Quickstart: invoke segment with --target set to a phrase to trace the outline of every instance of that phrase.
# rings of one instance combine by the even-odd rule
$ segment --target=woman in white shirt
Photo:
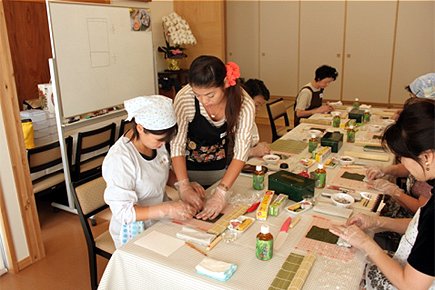
[[[117,248],[133,238],[147,227],[153,224],[156,220],[166,217],[183,220],[191,218],[195,213],[195,209],[183,202],[170,202],[165,191],[166,185],[173,185],[175,181],[175,175],[170,169],[170,158],[165,144],[173,138],[177,131],[177,126],[171,99],[163,96],[145,96],[135,98],[124,102],[125,108],[128,113],[128,120],[134,119],[135,125],[111,147],[103,163],[102,173],[107,185],[104,196],[106,202],[110,207],[112,214],[109,230]]]

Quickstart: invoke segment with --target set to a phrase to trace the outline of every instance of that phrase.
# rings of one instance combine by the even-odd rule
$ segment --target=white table
[[[344,223],[345,219],[332,216],[319,214],[310,210],[300,215],[302,219],[296,227],[288,231],[289,235],[282,247],[273,253],[273,258],[269,261],[259,261],[255,255],[255,237],[260,231],[261,224],[268,223],[271,232],[276,238],[282,224],[290,214],[284,210],[278,217],[269,216],[267,221],[255,221],[244,233],[240,234],[234,243],[228,244],[222,241],[208,252],[209,257],[223,261],[236,264],[239,268],[228,281],[222,282],[196,273],[195,266],[200,263],[204,256],[185,245],[169,256],[165,257],[153,251],[140,246],[131,241],[116,251],[113,255],[100,282],[99,289],[223,289],[267,289],[277,274],[282,264],[290,253],[304,254],[305,252],[295,248],[306,234],[316,216],[325,218],[335,223]],[[361,279],[366,261],[362,253],[357,250],[353,259],[346,262],[319,254],[302,289],[357,289]],[[166,221],[162,221],[152,226],[135,239],[139,239],[155,231],[174,237],[183,226]],[[233,186],[233,195],[250,196],[255,192],[252,188],[252,176],[241,174]],[[339,170],[339,166],[334,169],[327,169],[327,183],[334,178],[334,174]],[[286,161],[290,164],[289,170],[294,170],[300,155]],[[352,144],[344,144],[341,150],[363,150]],[[392,160],[383,163],[367,160],[367,164],[390,165]],[[291,137],[291,131],[282,138]],[[320,190],[316,189],[316,196],[320,196]],[[254,217],[255,212],[246,215]],[[301,155],[309,153],[305,150]],[[315,169],[314,164],[310,171]],[[290,200],[289,205],[294,202]],[[197,246],[202,249],[206,248]]]

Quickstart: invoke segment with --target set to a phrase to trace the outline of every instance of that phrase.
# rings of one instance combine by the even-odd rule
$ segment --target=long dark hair
[[[152,130],[146,129],[144,126],[144,132],[146,133],[150,133],[154,135],[165,135],[165,136],[162,141],[166,143],[170,142],[176,135],[178,131],[178,126],[176,123],[175,125],[167,129],[157,130]],[[137,123],[136,123],[134,118],[133,117],[134,126],[133,124],[132,131],[132,136],[130,140],[130,141],[135,140],[139,137],[139,133],[137,129]]]
[[[189,84],[201,88],[221,87],[224,91],[225,97],[227,98],[227,102],[225,110],[225,114],[227,122],[227,136],[232,137],[234,133],[238,118],[241,110],[242,102],[242,96],[239,78],[237,79],[236,84],[225,89],[225,82],[224,82],[227,72],[225,64],[218,58],[214,56],[203,55],[195,59],[192,63],[189,70]]]
[[[435,121],[434,117],[435,113],[435,100],[423,99],[422,100],[407,106],[401,113],[396,123],[389,126],[386,130],[382,138],[382,144],[384,148],[390,151],[398,157],[403,157],[410,158],[422,165],[418,155],[427,150],[435,150],[435,139],[434,135],[435,129]]]

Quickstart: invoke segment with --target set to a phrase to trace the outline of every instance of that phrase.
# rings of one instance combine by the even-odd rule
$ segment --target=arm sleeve
[[[130,224],[136,221],[136,213],[134,207],[138,200],[138,199],[135,189],[136,182],[135,181],[135,166],[131,159],[126,156],[126,155],[116,152],[116,154],[111,154],[106,157],[103,164],[103,177],[107,184],[104,195],[104,200],[109,206],[111,210],[113,218],[122,224]]]
[[[194,96],[189,85],[186,85],[177,95],[174,102],[174,108],[176,116],[178,127],[178,132],[174,139],[171,142],[171,157],[182,156],[185,154],[186,148],[186,144],[188,128],[189,123],[193,120],[195,113],[195,105]]]
[[[295,110],[305,110],[309,107],[311,103],[312,95],[311,91],[308,89],[304,89],[300,91],[297,98],[297,101]]]
[[[243,98],[242,106],[237,125],[235,135],[234,156],[233,158],[245,162],[247,161],[252,140],[252,127],[254,126],[255,116],[255,106],[253,100],[244,92],[242,96]]]

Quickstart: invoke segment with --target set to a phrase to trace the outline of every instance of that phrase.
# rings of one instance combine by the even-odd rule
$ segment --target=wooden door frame
[[[29,170],[21,125],[21,120],[19,112],[17,92],[8,35],[7,30],[3,2],[0,0],[0,49],[2,52],[0,55],[0,78],[2,86],[0,90],[0,98],[6,137],[10,156],[18,201],[21,212],[28,250],[29,256],[21,261],[17,261],[16,251],[13,247],[14,243],[10,233],[10,226],[8,223],[7,214],[2,192],[0,192],[0,217],[3,221],[6,234],[4,238],[7,247],[6,250],[11,261],[8,261],[8,268],[12,273],[16,273],[27,266],[36,262],[45,256],[38,216]]]

